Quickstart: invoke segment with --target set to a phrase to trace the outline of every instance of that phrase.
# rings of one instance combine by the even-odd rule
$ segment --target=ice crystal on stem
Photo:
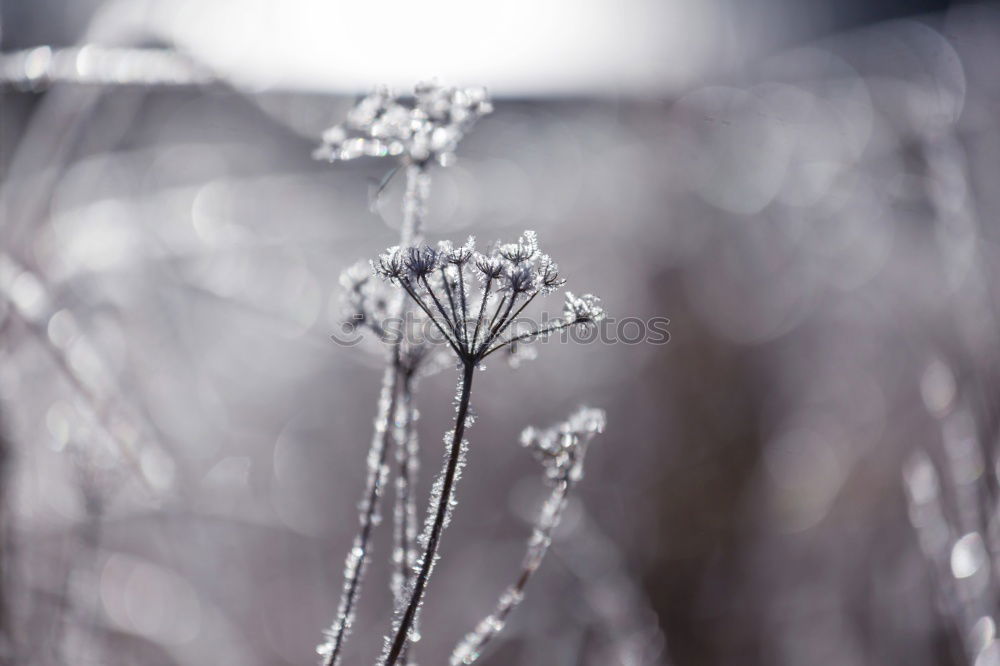
[[[514,582],[501,595],[494,610],[457,644],[451,656],[450,666],[470,665],[477,660],[486,646],[504,627],[511,611],[522,601],[527,584],[539,567],[551,543],[552,533],[559,523],[571,487],[582,478],[583,462],[587,447],[594,436],[604,431],[606,419],[603,410],[581,407],[564,422],[543,430],[528,427],[522,432],[521,441],[543,465],[547,481],[554,487],[544,503],[533,528],[519,574]]]
[[[576,325],[592,325],[604,315],[595,297],[589,296],[578,299],[569,293],[566,299],[575,306],[567,311],[566,316],[538,330],[525,333],[512,332],[512,325],[528,305],[540,294],[549,293],[564,283],[554,262],[540,251],[535,233],[527,230],[515,243],[503,244],[487,254],[478,253],[472,238],[459,248],[447,242],[434,246],[392,247],[371,263],[374,272],[387,281],[401,288],[423,312],[455,354],[461,369],[456,410],[455,428],[445,436],[446,450],[444,466],[433,486],[431,501],[419,543],[422,549],[419,566],[408,590],[406,602],[396,609],[391,636],[387,636],[380,663],[386,666],[397,664],[408,643],[418,638],[415,628],[427,583],[438,558],[438,544],[456,503],[454,491],[464,465],[468,443],[463,439],[465,427],[471,423],[470,402],[473,377],[482,360],[495,352],[535,337]]]

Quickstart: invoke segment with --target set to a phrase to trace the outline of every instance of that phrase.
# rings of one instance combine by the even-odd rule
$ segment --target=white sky
[[[733,30],[723,25],[718,0],[497,0],[486,4],[472,0],[283,0],[128,0],[105,7],[102,23],[139,23],[176,41],[221,71],[248,85],[314,90],[366,90],[376,81],[407,88],[416,80],[434,77],[455,84],[484,84],[498,94],[567,94],[662,93],[682,89],[719,59],[734,55]]]

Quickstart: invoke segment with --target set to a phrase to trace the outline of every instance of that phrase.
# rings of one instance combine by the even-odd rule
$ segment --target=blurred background
[[[484,665],[995,665],[999,581],[998,436],[1000,201],[1000,5],[846,0],[635,0],[381,3],[241,0],[5,0],[0,7],[0,216],[1,658],[12,664],[314,664],[315,647],[337,608],[343,560],[353,537],[380,377],[380,358],[329,339],[341,326],[339,272],[397,242],[402,178],[375,192],[392,165],[381,159],[324,164],[309,157],[325,128],[341,120],[359,93],[383,82],[405,90],[424,78],[490,88],[495,107],[462,142],[454,166],[433,169],[428,238],[506,240],[534,228],[575,291],[598,293],[613,318],[669,316],[670,344],[542,344],[538,359],[513,370],[494,362],[476,383],[469,463],[423,616],[420,663],[439,664],[514,575],[544,487],[536,465],[516,441],[523,426],[553,424],[581,402],[608,410],[608,431],[591,446],[586,472],[541,572]],[[382,529],[345,664],[373,663],[388,623],[387,529]],[[455,377],[447,370],[421,384],[421,511],[451,417]]]

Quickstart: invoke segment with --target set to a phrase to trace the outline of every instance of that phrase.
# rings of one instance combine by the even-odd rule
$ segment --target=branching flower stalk
[[[503,629],[512,610],[522,601],[527,584],[540,566],[550,546],[554,529],[558,526],[571,488],[582,478],[584,457],[588,446],[593,437],[604,430],[606,418],[603,410],[581,407],[565,421],[542,431],[529,426],[522,432],[521,443],[531,451],[544,467],[547,482],[553,487],[543,506],[532,530],[520,571],[514,583],[505,589],[491,614],[486,617],[456,645],[450,659],[450,666],[461,666],[474,663],[483,653],[485,647]]]
[[[398,663],[409,642],[419,638],[415,626],[429,577],[437,560],[441,536],[450,519],[455,502],[454,490],[464,464],[468,445],[464,437],[465,428],[470,424],[470,402],[474,373],[486,357],[511,345],[575,326],[592,326],[604,316],[597,298],[589,294],[579,298],[568,292],[563,317],[535,331],[517,334],[512,325],[537,295],[549,293],[564,283],[554,262],[539,250],[535,233],[527,230],[517,242],[503,245],[486,254],[477,253],[472,237],[460,248],[444,241],[436,248],[429,246],[392,247],[371,264],[375,273],[407,294],[424,314],[458,360],[459,374],[455,426],[445,437],[446,449],[443,467],[432,488],[431,502],[418,543],[422,549],[419,566],[409,586],[406,602],[396,609],[391,636],[387,636],[380,664],[392,666]],[[480,284],[479,292],[474,299],[471,287]]]
[[[346,121],[326,131],[314,157],[331,161],[344,161],[363,156],[395,156],[406,175],[400,243],[408,245],[420,242],[430,187],[429,164],[435,161],[443,165],[450,162],[460,139],[479,117],[492,109],[484,89],[443,88],[433,84],[419,84],[412,105],[405,104],[382,88],[363,98],[349,113]],[[379,318],[368,316],[368,323],[379,339],[389,343],[375,423],[367,460],[368,472],[359,511],[359,528],[345,562],[343,587],[335,621],[325,633],[326,640],[317,649],[325,666],[337,665],[354,618],[362,580],[368,559],[373,528],[380,522],[380,499],[389,476],[388,455],[390,434],[399,430],[397,461],[399,469],[395,514],[405,524],[407,514],[415,514],[411,491],[417,468],[417,441],[410,421],[414,412],[411,388],[417,367],[405,361],[423,356],[406,349],[402,336],[389,337]],[[405,570],[411,548],[405,527],[395,530],[394,559],[400,552],[400,579],[389,582],[398,604],[407,575]],[[404,312],[405,294],[397,293],[377,305],[381,317],[399,319]],[[349,292],[349,299],[362,292]],[[390,428],[390,418],[397,424]]]

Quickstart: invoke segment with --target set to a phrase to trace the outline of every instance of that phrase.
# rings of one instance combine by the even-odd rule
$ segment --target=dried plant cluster
[[[407,173],[400,243],[367,262],[348,268],[342,276],[346,316],[353,325],[369,333],[385,354],[386,362],[367,464],[367,479],[359,510],[358,532],[346,559],[343,588],[337,615],[318,650],[324,666],[333,666],[342,660],[343,647],[353,625],[364,572],[370,558],[372,532],[380,522],[382,497],[391,477],[395,480],[391,590],[395,609],[379,662],[383,666],[412,663],[413,644],[419,639],[419,617],[428,582],[439,558],[439,545],[456,503],[455,490],[463,469],[469,444],[464,433],[474,420],[470,408],[474,375],[489,356],[502,351],[513,364],[525,357],[525,344],[563,329],[592,326],[605,316],[597,296],[566,293],[562,316],[525,332],[517,326],[518,319],[533,302],[565,285],[556,263],[539,248],[536,233],[526,230],[515,242],[499,243],[480,251],[472,237],[460,246],[445,240],[434,245],[421,242],[430,186],[429,164],[449,165],[459,141],[478,118],[492,109],[484,89],[459,89],[420,84],[410,104],[382,89],[362,99],[343,123],[327,131],[315,157],[335,161],[367,156],[393,156]],[[581,477],[584,452],[591,438],[605,427],[601,410],[583,408],[563,423],[545,431],[526,429],[522,441],[538,458],[553,489],[533,529],[519,578],[502,595],[497,607],[455,649],[451,663],[468,664],[476,660],[522,598],[526,584],[542,561],[572,485]],[[419,447],[416,424],[418,379],[450,364],[459,370],[454,427],[444,435],[444,463],[433,484],[429,503],[419,535],[414,483],[418,472]],[[415,328],[431,335],[409,335],[391,328],[406,315],[422,325]],[[396,453],[390,465],[390,447]]]

